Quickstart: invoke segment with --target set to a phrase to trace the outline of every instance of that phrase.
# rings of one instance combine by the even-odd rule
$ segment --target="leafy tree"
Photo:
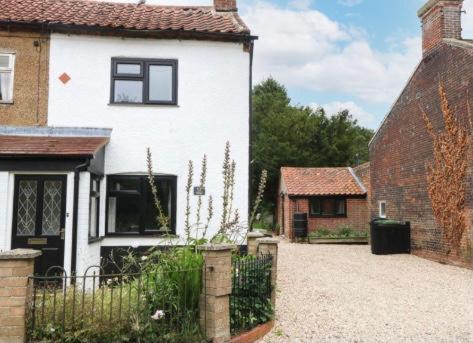
[[[293,106],[285,88],[274,79],[270,78],[256,86],[253,91],[253,137],[252,141],[253,157],[252,163],[253,167],[253,189],[256,189],[258,178],[264,168],[268,171],[268,178],[265,199],[266,204],[274,204],[277,196],[280,168],[283,166],[302,167],[347,166],[368,161],[368,143],[373,134],[372,130],[360,127],[347,110],[330,117],[321,109],[315,110],[309,107]]]

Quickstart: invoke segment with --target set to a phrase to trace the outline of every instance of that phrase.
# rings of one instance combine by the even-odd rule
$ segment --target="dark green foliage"
[[[348,166],[366,162],[368,158],[368,143],[373,134],[372,130],[360,127],[347,111],[343,111],[329,118],[322,109],[316,111],[308,107],[293,106],[285,88],[276,81],[270,78],[255,87],[253,93],[253,126],[252,130],[253,168],[253,189],[256,190],[259,176],[264,168],[268,171],[268,179],[265,197],[266,202],[275,203],[278,187],[279,173],[281,166],[304,167],[323,167]]]
[[[201,290],[203,257],[191,248],[172,248],[167,251],[153,250],[145,257],[134,256],[131,252],[125,259],[125,264],[120,274],[113,275],[102,281],[100,288],[82,287],[80,277],[76,287],[69,285],[63,294],[62,288],[40,289],[36,292],[35,303],[37,310],[29,321],[29,335],[32,342],[51,342],[62,341],[70,343],[95,342],[153,342],[172,343],[203,342],[203,336],[199,329],[198,316],[199,295]],[[158,311],[162,314],[160,318],[151,318]],[[99,284],[101,278],[97,277],[95,285]],[[62,315],[65,311],[66,315],[63,323]]]
[[[322,228],[310,233],[309,236],[311,238],[363,238],[367,237],[367,232],[357,231],[347,227],[342,227],[336,232],[330,231],[326,229]]]
[[[234,255],[233,262],[232,295],[230,301],[230,310],[231,328],[232,334],[251,329],[272,319],[274,313],[271,301],[271,257],[238,256]]]

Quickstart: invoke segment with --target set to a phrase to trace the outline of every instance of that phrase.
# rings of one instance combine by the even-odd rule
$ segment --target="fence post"
[[[278,247],[279,241],[278,239],[270,238],[260,238],[256,240],[258,248],[258,254],[261,255],[268,255],[268,254],[272,255],[271,281],[272,290],[271,295],[271,301],[274,309],[276,305],[276,295],[277,273]]]
[[[200,324],[208,339],[215,343],[227,342],[230,338],[230,295],[232,291],[232,268],[231,255],[236,246],[232,245],[209,245],[211,244],[197,247],[202,252],[204,260],[203,281],[203,286],[200,298],[200,304],[199,308],[200,316]]]
[[[23,343],[26,339],[26,316],[27,304],[29,296],[28,277],[34,273],[34,259],[42,253],[39,251],[24,249],[9,250],[11,251],[0,252],[0,343],[8,342],[11,343]]]
[[[257,239],[265,237],[263,236],[265,235],[259,232],[249,232],[247,235],[247,241],[248,255],[255,256],[257,255],[257,250],[258,244],[256,241]]]

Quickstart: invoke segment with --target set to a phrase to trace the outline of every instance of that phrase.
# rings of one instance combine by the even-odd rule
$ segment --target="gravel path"
[[[376,256],[371,254],[368,246],[320,245],[290,244],[284,241],[280,245],[279,253],[276,326],[260,343],[292,342],[473,342],[473,271],[440,264],[409,255]]]

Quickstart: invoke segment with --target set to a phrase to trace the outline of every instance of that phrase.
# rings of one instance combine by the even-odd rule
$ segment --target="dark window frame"
[[[174,106],[178,105],[178,60],[174,59],[156,59],[134,58],[112,58],[111,67],[110,96],[110,104],[119,105],[169,105]],[[172,99],[169,101],[158,101],[149,99],[149,67],[154,65],[165,66],[172,66]],[[142,102],[115,102],[115,81],[139,81],[143,82],[142,97]],[[117,72],[117,68],[118,64],[140,64],[141,68],[141,74],[121,74]]]
[[[347,211],[347,197],[337,196],[339,197],[313,197],[309,198],[309,216],[313,218],[346,218],[348,214]],[[321,202],[321,212],[319,213],[313,213],[312,210],[312,203],[315,201],[327,201],[330,200],[337,202],[338,201],[343,201],[344,205],[344,214],[328,213],[327,214],[323,213],[323,207]]]
[[[100,239],[100,213],[101,191],[101,182],[104,177],[96,174],[90,174],[90,183],[89,206],[89,232],[88,234],[89,240]],[[91,235],[91,227],[90,217],[92,210],[92,198],[95,198],[96,202],[95,206],[96,214],[95,233],[95,237]],[[93,194],[93,183],[97,181],[97,187],[98,191]]]
[[[151,195],[152,198],[151,192],[142,192],[146,187],[150,187],[148,181],[148,175],[108,175],[107,179],[106,205],[105,234],[107,236],[161,236],[165,234],[164,232],[146,230],[144,226],[145,212],[145,205]],[[138,232],[109,232],[108,224],[109,212],[109,198],[112,196],[120,195],[120,193],[124,195],[135,195],[141,197],[140,201],[141,203],[139,217],[140,215],[140,227]],[[175,235],[176,233],[177,194],[177,176],[173,175],[155,175],[156,180],[168,180],[171,184],[171,202],[170,225],[170,229],[168,233]],[[112,180],[118,180],[135,179],[139,178],[139,183],[140,191],[115,191],[111,190]]]

